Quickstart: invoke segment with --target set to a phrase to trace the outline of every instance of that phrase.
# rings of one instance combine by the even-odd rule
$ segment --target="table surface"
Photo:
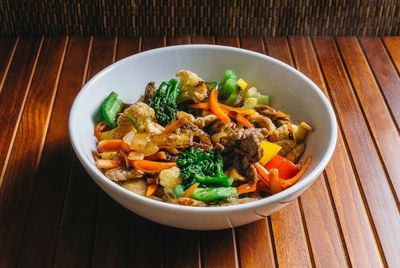
[[[400,113],[400,37],[348,37],[228,38],[198,37],[162,38],[67,37],[1,37],[0,42],[0,105],[1,139],[0,148],[0,267],[85,267],[122,267],[127,266],[146,267],[347,267],[400,267],[400,167],[400,137],[399,133]],[[71,103],[83,84],[100,70],[118,59],[153,48],[182,43],[207,43],[241,47],[270,55],[295,67],[312,79],[324,92],[333,104],[340,127],[337,147],[332,160],[315,184],[293,203],[263,220],[238,228],[219,231],[201,232],[179,230],[150,222],[126,210],[101,191],[87,175],[73,153],[69,142],[67,124]]]

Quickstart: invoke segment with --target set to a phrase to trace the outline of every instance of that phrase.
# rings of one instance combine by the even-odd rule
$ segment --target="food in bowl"
[[[101,105],[102,120],[96,124],[94,132],[98,142],[97,151],[93,153],[98,168],[112,181],[137,194],[161,201],[189,206],[223,206],[245,203],[278,193],[290,187],[300,179],[310,165],[312,157],[308,156],[304,161],[299,161],[304,151],[307,134],[314,129],[304,121],[293,123],[289,115],[269,106],[269,96],[261,93],[254,87],[250,86],[232,70],[226,70],[221,82],[207,82],[197,74],[188,70],[181,70],[175,74],[179,79],[172,79],[162,82],[157,89],[154,82],[149,82],[145,88],[144,97],[135,103],[128,105],[123,102],[115,92],[111,92]]]

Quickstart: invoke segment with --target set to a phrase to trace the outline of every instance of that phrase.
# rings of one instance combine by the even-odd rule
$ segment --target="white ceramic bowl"
[[[202,230],[222,229],[249,223],[265,217],[294,200],[312,184],[323,170],[332,156],[337,138],[337,124],[333,110],[328,100],[311,80],[293,68],[273,58],[257,53],[241,49],[211,45],[184,45],[157,49],[137,54],[114,63],[99,73],[86,84],[74,101],[69,117],[69,131],[73,147],[80,161],[88,173],[99,186],[116,201],[133,212],[155,222],[180,228]],[[99,108],[101,103],[112,90],[117,92],[122,100],[128,103],[134,103],[144,92],[144,88],[149,81],[154,81],[158,84],[175,76],[176,71],[187,69],[195,72],[208,81],[220,81],[225,69],[233,69],[251,85],[270,95],[271,105],[291,115],[293,119],[301,119],[310,123],[316,130],[307,137],[305,155],[313,155],[313,162],[303,178],[293,186],[275,195],[253,202],[234,206],[218,207],[188,207],[160,202],[137,195],[119,186],[108,179],[96,168],[92,153],[96,148],[96,142],[93,131],[94,124],[99,121]]]

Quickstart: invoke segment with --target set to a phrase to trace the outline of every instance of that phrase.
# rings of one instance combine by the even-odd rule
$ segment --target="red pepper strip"
[[[258,162],[257,162],[253,164],[253,165],[256,169],[258,173],[260,176],[260,180],[268,187],[270,187],[270,183],[269,174],[268,170],[267,170]]]
[[[279,178],[278,171],[277,169],[271,169],[270,172],[270,183],[271,193],[274,194],[282,191],[283,189],[281,185],[281,183],[282,179]]]
[[[305,160],[302,166],[296,175],[290,179],[284,180],[281,179],[281,185],[282,189],[285,189],[291,186],[297,182],[304,174],[307,169],[308,169],[310,165],[312,160],[312,156],[308,156]]]
[[[237,191],[239,195],[242,194],[256,191],[257,187],[257,184],[253,182],[249,182],[251,183],[246,183],[241,185],[237,187]]]
[[[220,106],[220,105],[218,102],[218,93],[216,89],[213,89],[210,94],[209,100],[209,104],[208,102],[211,111],[222,121],[226,123],[230,122],[230,118],[229,117]]]
[[[296,175],[298,173],[298,169],[296,165],[294,164],[289,160],[281,156],[277,155],[275,155],[264,167],[269,171],[272,169],[277,169],[279,173],[279,177],[282,179],[289,179]]]
[[[131,160],[131,165],[136,168],[145,172],[149,172],[150,173],[155,172],[159,172],[165,169],[167,169],[176,166],[176,162],[160,162],[145,160]]]
[[[116,140],[103,140],[99,142],[97,146],[100,153],[102,152],[117,151],[121,151],[130,152],[131,150],[130,146],[126,143],[119,139],[114,139]]]

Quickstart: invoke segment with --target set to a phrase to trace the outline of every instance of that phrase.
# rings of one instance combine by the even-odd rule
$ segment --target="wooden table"
[[[0,155],[0,267],[82,267],[86,266],[101,267],[275,267],[348,267],[400,267],[400,135],[400,37],[358,37],[223,38],[198,37],[170,38],[61,37],[41,38],[26,37],[10,38],[1,37],[0,42],[0,106],[1,130]],[[131,213],[112,200],[98,188],[85,172],[72,151],[68,137],[67,122],[71,103],[83,84],[99,71],[116,60],[151,48],[184,43],[212,43],[231,46],[238,46],[270,55],[294,66],[309,77],[320,87],[333,103],[340,127],[338,143],[333,159],[315,184],[295,202],[264,220],[242,227],[220,231],[198,232],[175,229],[153,223]]]

